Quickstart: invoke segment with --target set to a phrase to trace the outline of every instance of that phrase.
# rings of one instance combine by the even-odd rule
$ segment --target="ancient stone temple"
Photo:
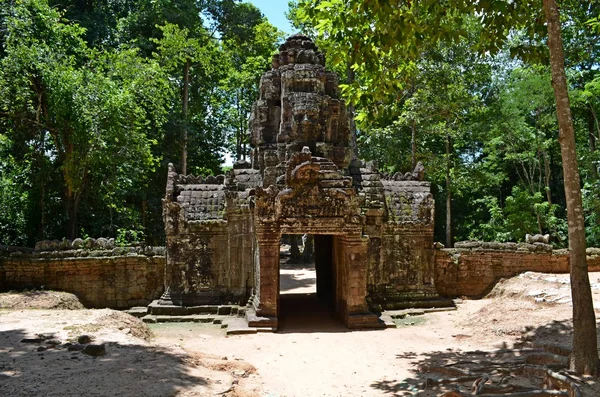
[[[355,159],[349,146],[350,124],[344,102],[339,97],[338,79],[335,73],[326,70],[324,57],[308,37],[296,35],[288,38],[274,58],[272,69],[264,74],[260,83],[260,95],[253,107],[250,124],[251,163],[236,163],[227,176],[199,177],[178,174],[170,165],[164,205],[167,251],[165,295],[151,306],[151,312],[160,313],[162,308],[180,308],[182,312],[201,305],[215,305],[226,311],[230,305],[247,305],[246,316],[251,326],[278,328],[279,309],[280,240],[283,234],[314,234],[317,293],[349,328],[380,327],[378,312],[385,309],[439,304],[433,280],[433,202],[429,183],[422,181],[422,167],[407,175],[381,176],[375,165]]]

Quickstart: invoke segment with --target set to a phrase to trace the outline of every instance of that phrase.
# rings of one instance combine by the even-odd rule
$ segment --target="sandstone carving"
[[[282,235],[314,235],[317,295],[326,301],[341,320],[350,328],[383,326],[371,309],[412,307],[439,301],[434,285],[433,220],[434,205],[429,183],[423,181],[424,169],[422,162],[403,178],[383,178],[374,162],[365,163],[355,158],[350,146],[350,123],[344,102],[339,96],[338,79],[335,73],[326,70],[324,57],[308,37],[295,35],[288,38],[272,61],[273,68],[264,74],[260,82],[259,97],[253,106],[249,122],[250,162],[236,162],[227,175],[206,178],[178,174],[174,166],[169,165],[163,212],[165,224],[167,257],[164,295],[150,306],[150,312],[163,313],[201,305],[248,305],[246,316],[250,325],[277,328],[279,308],[279,246]]]
[[[548,234],[543,235],[541,234],[533,234],[535,235],[526,234],[526,243],[531,244],[538,243],[549,244],[550,240],[550,235]]]

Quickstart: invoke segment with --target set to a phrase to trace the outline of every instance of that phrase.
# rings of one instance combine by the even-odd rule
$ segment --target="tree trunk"
[[[593,152],[592,153],[596,151],[596,136],[595,134],[597,126],[596,125],[597,122],[593,108],[592,108],[590,104],[590,108],[588,114],[588,118],[589,144],[590,152]]]
[[[142,226],[144,233],[145,244],[150,244],[150,237],[148,232],[147,223],[147,200],[144,194],[144,197],[142,201],[141,213],[142,219]]]
[[[290,257],[288,261],[288,263],[292,264],[296,264],[300,262],[301,257],[298,240],[299,240],[299,235],[289,235],[290,247]]]
[[[304,249],[302,254],[302,258],[301,262],[306,264],[307,263],[312,263],[314,260],[314,239],[313,235],[307,234],[305,240],[304,245]]]
[[[349,147],[352,151],[353,155],[353,159],[358,158],[357,138],[356,131],[356,124],[354,118],[355,114],[355,109],[353,104],[349,103],[347,106],[348,115],[350,124],[349,127]],[[348,61],[347,68],[348,84],[354,83],[355,78],[355,74],[351,67],[351,63]]]
[[[595,115],[595,114],[591,104],[588,113],[588,131],[589,149],[592,154],[596,151],[596,136],[595,134],[597,121]],[[591,175],[592,179],[598,179],[598,171],[596,165],[592,162],[591,169]]]
[[[413,119],[411,126],[411,169],[414,170],[416,166],[416,123]]]
[[[559,141],[561,150],[567,208],[571,288],[573,312],[573,349],[570,359],[570,369],[579,374],[597,375],[598,366],[597,331],[586,258],[586,252],[585,229],[575,143],[574,127],[571,114],[564,64],[564,56],[561,32],[559,11],[556,0],[543,0],[543,4],[548,26],[548,42],[552,75],[552,83],[556,102],[559,127]]]
[[[547,199],[549,205],[552,206],[552,202],[550,185],[551,177],[551,169],[549,160],[547,152],[544,149],[543,153],[544,167],[544,172],[545,188]]]
[[[188,132],[188,118],[189,96],[190,70],[190,60],[187,60],[184,66],[183,77],[184,80],[183,85],[182,103],[183,113],[183,123],[181,149],[181,168],[180,173],[186,176],[187,172],[187,154]]]
[[[80,195],[72,193],[74,192],[68,188],[66,188],[66,193],[65,195],[67,219],[66,230],[66,235],[68,239],[72,240],[77,238],[77,223],[79,200]]]
[[[452,211],[451,204],[452,200],[451,183],[450,171],[451,159],[451,138],[449,134],[447,134],[446,139],[446,247],[450,249],[453,245],[452,236]]]
[[[242,154],[242,134],[241,130],[242,126],[241,117],[241,113],[240,96],[238,92],[236,92],[235,104],[236,108],[237,118],[237,127],[235,131],[236,151],[235,156],[235,160],[237,161],[241,160]]]

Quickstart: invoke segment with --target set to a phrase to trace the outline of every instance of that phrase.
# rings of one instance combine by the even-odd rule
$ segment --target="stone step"
[[[127,310],[124,312],[138,318],[141,318],[148,314],[148,308],[144,306],[145,307],[133,307]]]
[[[154,300],[148,307],[148,313],[155,315],[168,315],[173,316],[196,315],[243,315],[246,307],[235,305],[210,305],[188,306],[184,306],[164,304],[158,300]]]
[[[393,310],[386,310],[381,316],[388,316],[393,319],[400,319],[404,318],[408,316],[412,316],[423,315],[427,313],[453,311],[458,309],[455,307],[441,307],[439,308],[433,308],[415,309]]]
[[[227,335],[235,335],[252,334],[256,334],[259,330],[255,327],[249,327],[247,321],[243,318],[237,318],[233,317],[226,320],[224,324],[227,326]]]
[[[210,323],[219,325],[224,323],[224,319],[233,318],[229,316],[207,315],[153,315],[149,314],[141,318],[144,323],[168,323],[183,322],[206,323]]]
[[[394,322],[392,317],[388,315],[383,314],[378,318],[385,324],[385,328],[397,328],[397,324]]]

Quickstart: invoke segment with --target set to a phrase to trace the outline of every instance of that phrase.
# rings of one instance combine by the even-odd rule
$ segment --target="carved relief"
[[[185,253],[186,257],[188,284],[191,291],[198,291],[204,289],[209,289],[214,286],[213,279],[213,270],[212,266],[213,250],[209,248],[210,238],[209,236],[201,236],[196,239],[190,241],[190,246],[188,252]]]

